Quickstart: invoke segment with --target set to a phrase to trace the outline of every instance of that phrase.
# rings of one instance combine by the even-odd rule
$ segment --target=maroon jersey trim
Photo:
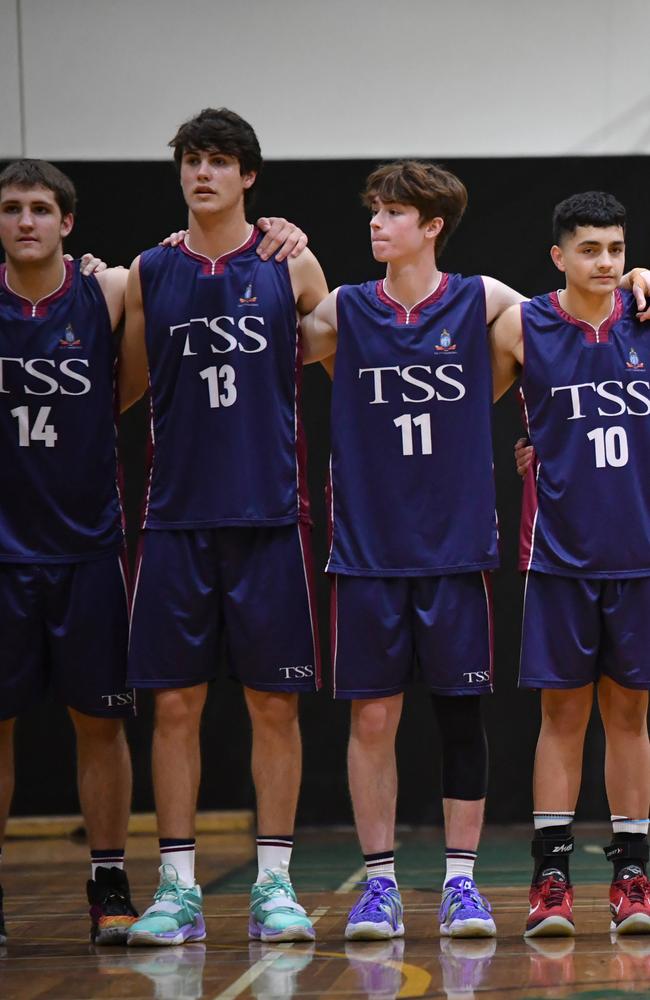
[[[600,325],[597,330],[587,322],[574,317],[567,313],[560,304],[558,291],[549,293],[549,299],[553,307],[565,322],[578,327],[585,333],[586,342],[590,344],[603,343],[609,343],[609,332],[612,328],[621,318],[623,314],[623,298],[618,287],[614,292],[614,303],[611,313]]]
[[[0,280],[5,291],[21,304],[23,315],[27,318],[45,318],[48,313],[49,306],[65,295],[71,287],[74,275],[74,261],[64,261],[64,276],[60,285],[51,293],[35,302],[15,292],[9,285],[7,279],[7,269],[6,264],[0,265]]]
[[[391,308],[395,313],[399,325],[413,324],[418,322],[422,311],[439,300],[446,292],[449,280],[449,273],[442,273],[438,287],[426,297],[418,302],[409,310],[387,293],[384,287],[384,278],[376,282],[376,294],[380,301]]]
[[[238,247],[213,260],[206,256],[193,251],[183,240],[178,246],[181,251],[189,257],[202,264],[202,273],[213,276],[220,275],[224,273],[227,263],[235,257],[249,250],[256,242],[261,234],[259,229],[253,225],[250,235],[245,242]]]

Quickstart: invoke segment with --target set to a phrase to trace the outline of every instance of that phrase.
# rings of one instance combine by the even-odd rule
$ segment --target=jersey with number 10
[[[244,245],[214,261],[193,252],[184,243],[175,248],[156,247],[141,254],[140,268],[151,391],[152,464],[144,527],[167,529],[227,526],[283,526],[309,516],[304,473],[304,443],[300,418],[301,344],[287,262],[261,261],[255,250],[262,235],[255,228]]]
[[[541,296],[521,305],[524,337],[524,363],[521,386],[524,415],[536,456],[525,483],[519,568],[560,575],[610,578],[650,576],[650,328],[636,321],[633,295],[616,290],[611,315],[598,329],[563,312],[557,292]]]
[[[56,292],[34,304],[14,293],[8,285],[4,265],[0,270],[0,562],[25,563],[68,563],[94,559],[117,549],[123,542],[121,507],[118,491],[114,399],[115,346],[105,299],[95,277],[81,277],[77,264],[66,263],[63,282]]]
[[[332,541],[327,570],[332,573],[365,576],[419,576],[452,574],[493,568],[497,563],[497,536],[491,434],[492,385],[487,336],[485,294],[482,278],[443,274],[438,290],[408,311],[388,296],[381,281],[339,288],[337,301],[338,342],[332,400],[331,513]]]

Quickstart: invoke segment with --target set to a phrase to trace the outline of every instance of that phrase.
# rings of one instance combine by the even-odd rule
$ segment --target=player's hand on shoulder
[[[527,438],[522,437],[515,442],[514,452],[517,474],[524,479],[533,460],[534,449]]]
[[[257,220],[256,225],[265,235],[258,247],[256,252],[265,261],[275,254],[275,259],[279,262],[288,257],[297,258],[306,247],[308,242],[308,236],[297,226],[281,217],[262,217]]]
[[[100,273],[106,270],[109,266],[102,259],[97,257],[88,251],[80,257],[80,271],[82,275],[87,276],[94,274]],[[64,254],[64,260],[69,261],[74,260],[70,254]]]
[[[635,299],[638,311],[636,316],[642,323],[650,318],[650,269],[644,268],[634,268],[629,272],[623,276],[622,285],[632,291]]]
[[[187,231],[183,229],[172,233],[167,236],[167,237],[160,241],[159,246],[175,247],[184,241]]]

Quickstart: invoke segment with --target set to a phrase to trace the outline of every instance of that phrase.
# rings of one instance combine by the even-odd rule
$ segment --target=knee
[[[582,737],[587,727],[591,710],[591,699],[575,698],[565,692],[553,692],[551,697],[542,697],[542,726],[551,728],[559,735],[566,737]],[[546,696],[550,692],[545,692]]]
[[[648,733],[647,724],[647,697],[644,692],[634,692],[626,691],[620,696],[613,696],[600,699],[600,711],[605,730],[609,733],[616,733],[635,736],[639,735],[647,737]]]
[[[286,733],[288,729],[298,725],[298,698],[296,694],[287,693],[253,691],[247,688],[246,693],[246,699],[252,726],[255,731],[265,730]]]
[[[205,692],[201,689],[191,688],[156,690],[155,701],[155,726],[158,731],[167,731],[176,732],[194,729],[198,732],[199,725],[205,699]]]
[[[78,742],[96,744],[104,743],[113,744],[116,740],[125,739],[124,726],[123,720],[89,716],[71,709],[69,713],[72,720]]]
[[[386,740],[394,739],[398,721],[395,717],[387,700],[382,699],[363,702],[353,702],[352,711],[351,738],[365,744],[370,745],[380,743]]]

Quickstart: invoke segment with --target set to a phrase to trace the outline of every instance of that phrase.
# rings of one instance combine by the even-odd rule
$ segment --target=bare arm
[[[125,303],[125,295],[128,273],[124,267],[116,267],[93,273],[104,295],[109,313],[112,330],[115,330],[123,316]]]
[[[337,342],[337,311],[336,306],[338,289],[335,289],[324,299],[317,306],[313,311],[301,319],[301,326],[303,337],[303,356],[306,364],[317,361],[325,361],[324,366],[330,375],[333,376],[333,365]]]
[[[620,287],[633,292],[639,312],[637,313],[637,317],[642,323],[650,318],[650,305],[647,300],[650,298],[650,270],[643,268],[634,268],[622,276],[619,286]]]
[[[493,375],[493,392],[495,400],[501,397],[513,383],[517,377],[524,360],[523,335],[520,304],[514,304],[502,313],[493,325],[490,332],[490,344]]]
[[[126,293],[126,326],[120,349],[119,368],[119,386],[121,409],[126,410],[143,396],[148,386],[148,367],[145,338],[145,322],[139,268],[139,256],[133,262],[129,272]]]
[[[328,294],[327,282],[319,262],[309,249],[305,249],[298,258],[289,258],[288,263],[290,277],[295,299],[297,311],[301,317],[311,312]]]
[[[497,279],[487,276],[482,276],[482,280],[485,288],[486,306],[486,314],[488,326],[495,321],[505,310],[514,305],[526,300],[526,297],[521,294]]]

